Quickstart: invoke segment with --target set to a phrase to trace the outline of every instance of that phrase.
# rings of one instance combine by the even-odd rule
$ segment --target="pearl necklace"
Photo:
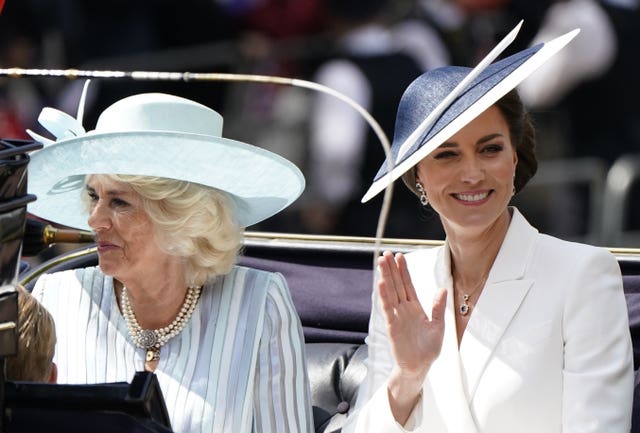
[[[123,286],[121,294],[121,305],[122,313],[129,329],[129,333],[138,348],[146,349],[146,362],[159,360],[161,347],[171,339],[180,333],[187,323],[195,309],[202,290],[202,286],[193,286],[189,287],[183,305],[175,319],[168,325],[162,328],[151,330],[142,329],[137,320],[131,306],[127,293],[126,287]]]

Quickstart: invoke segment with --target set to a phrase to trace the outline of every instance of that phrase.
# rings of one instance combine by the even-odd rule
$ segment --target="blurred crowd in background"
[[[632,237],[640,227],[640,212],[634,204],[634,170],[640,170],[635,154],[640,155],[640,84],[638,80],[637,52],[640,41],[640,0],[307,0],[60,0],[7,0],[0,21],[0,67],[111,70],[216,72],[271,75],[311,80],[341,91],[368,110],[392,139],[396,108],[404,89],[420,73],[447,64],[473,66],[521,20],[525,20],[519,35],[505,55],[579,27],[582,32],[558,60],[523,83],[520,92],[538,125],[540,170],[535,182],[513,200],[536,226],[555,236],[609,246],[640,245],[640,237]],[[285,213],[250,229],[296,233],[375,236],[382,196],[363,206],[359,200],[385,157],[380,142],[362,116],[339,99],[306,89],[281,85],[207,81],[175,82],[118,80],[92,80],[83,125],[90,130],[102,109],[126,95],[146,91],[162,91],[193,98],[219,111],[225,118],[225,136],[270,149],[299,164],[309,184],[301,199]],[[76,113],[83,81],[60,78],[4,78],[0,78],[0,137],[25,138],[25,127],[46,135],[36,122],[42,106],[54,106],[72,114]],[[442,239],[443,233],[437,216],[398,183],[385,233],[388,237]]]

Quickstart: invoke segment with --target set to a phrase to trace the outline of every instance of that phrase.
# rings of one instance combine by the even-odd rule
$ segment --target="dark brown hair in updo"
[[[536,142],[536,138],[535,129],[531,118],[528,112],[525,108],[515,88],[494,104],[504,117],[509,127],[511,141],[515,148],[518,158],[514,183],[516,193],[522,189],[537,171],[538,162],[535,154]],[[416,182],[416,173],[417,165],[402,175],[402,179],[405,184],[412,192],[418,196],[420,195],[415,186]]]
[[[531,118],[528,112],[524,106],[516,90],[514,89],[508,93],[495,104],[499,109],[503,115],[509,127],[512,142],[515,147],[518,158],[514,183],[516,193],[522,189],[534,175],[537,171],[538,163],[535,152],[536,144],[536,135],[534,126]]]

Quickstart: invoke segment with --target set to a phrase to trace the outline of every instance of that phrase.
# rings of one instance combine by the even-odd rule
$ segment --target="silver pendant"
[[[463,296],[463,303],[459,306],[459,310],[460,314],[464,316],[468,314],[470,308],[468,303],[467,303],[470,297],[470,296],[466,294],[464,295]]]
[[[459,306],[459,310],[460,314],[464,316],[468,314],[469,310],[469,305],[465,302]]]

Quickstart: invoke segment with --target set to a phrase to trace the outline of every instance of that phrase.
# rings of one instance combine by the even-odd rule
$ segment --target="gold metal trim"
[[[36,266],[37,272],[30,273],[27,277],[20,281],[20,284],[25,285],[34,280],[38,277],[44,273],[49,269],[60,264],[76,258],[82,257],[93,253],[97,251],[97,247],[93,246],[94,247],[88,247],[84,249],[61,256],[57,259],[53,259],[42,264]]]
[[[320,251],[334,250],[359,252],[372,254],[372,261],[379,250],[404,251],[410,251],[420,248],[441,246],[445,241],[439,240],[405,239],[399,238],[387,238],[377,239],[373,237],[295,234],[271,232],[246,231],[243,245],[248,246],[259,246],[288,248],[313,249]],[[86,248],[69,253],[36,266],[34,271],[28,274],[20,283],[24,285],[36,279],[53,267],[71,260],[95,253],[97,249],[94,245]],[[640,248],[606,248],[619,259],[640,261]]]

